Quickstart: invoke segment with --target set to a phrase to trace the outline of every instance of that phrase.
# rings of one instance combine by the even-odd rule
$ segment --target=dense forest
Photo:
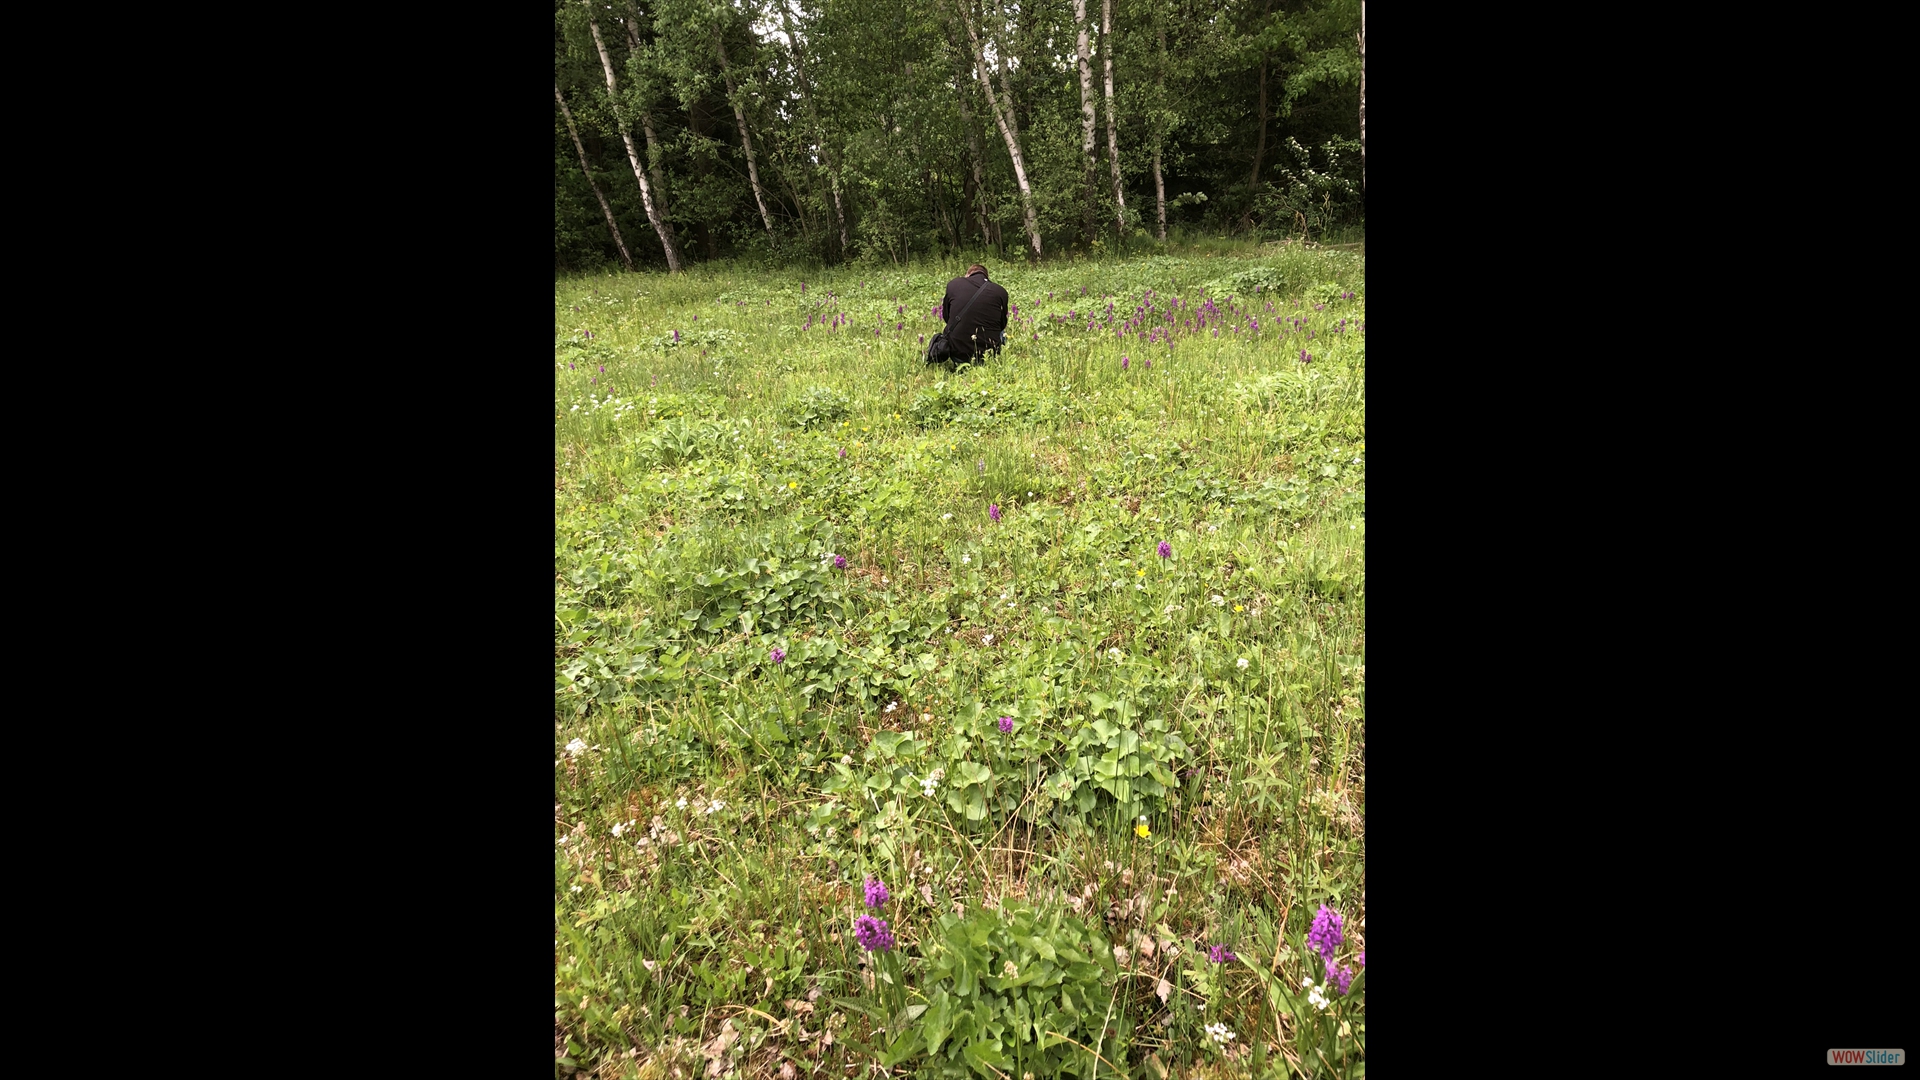
[[[1184,231],[1337,239],[1364,226],[1364,0],[1238,0],[1202,5],[1181,0],[771,0],[555,0],[555,270],[620,266],[676,270],[719,257],[825,263],[897,261],[934,252],[985,252],[1032,257],[1110,250]]]

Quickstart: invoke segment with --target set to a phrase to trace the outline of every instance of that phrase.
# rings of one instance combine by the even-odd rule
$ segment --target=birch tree
[[[1085,0],[1074,0],[1074,17],[1077,35],[1076,53],[1079,78],[1082,118],[1083,202],[1083,236],[1089,244],[1093,241],[1094,220],[1095,126],[1096,122],[1090,65],[1089,28]],[[1111,109],[1111,94],[1109,77],[1108,105]]]
[[[648,49],[641,39],[639,28],[641,16],[636,1],[628,0],[628,16],[626,23],[629,45],[629,78],[636,83],[635,112],[641,123],[647,147],[647,169],[653,185],[653,197],[669,236],[673,235],[668,192],[663,169],[663,154],[650,111],[645,102],[652,95],[642,92],[648,84],[644,78]]]
[[[1010,93],[1004,109],[993,89],[981,41],[965,9],[965,0],[954,0],[972,48],[975,70],[999,128],[1007,145],[1021,198],[1025,224],[1030,246],[1036,259],[1042,257],[1042,243],[1032,194],[1024,159],[1011,120],[1012,103]]]
[[[633,260],[625,244],[612,211],[604,193],[593,175],[586,152],[567,104],[556,80],[554,87],[556,101],[560,108],[570,135],[578,153],[583,171],[603,212],[623,263],[629,271],[635,270]]]
[[[752,191],[770,241],[778,245],[759,177],[754,150],[749,132],[741,97],[735,82],[724,45],[722,25],[715,25],[714,40],[732,109],[735,116],[747,163]]]
[[[1111,171],[1116,217],[1116,237],[1123,242],[1126,235],[1126,214],[1114,109],[1112,10],[1112,0],[1102,0],[1102,56],[1104,63],[1104,83],[1108,153]]]
[[[1361,0],[1360,6],[1361,18],[1361,26],[1358,37],[1360,64],[1359,105],[1358,115],[1360,132],[1362,175],[1361,188],[1365,192],[1365,148],[1366,140],[1365,117],[1365,0]]]
[[[646,214],[662,243],[671,274],[683,271],[682,261],[670,230],[665,224],[655,203],[646,173],[642,166],[622,107],[614,68],[592,12],[591,0],[582,0],[589,13],[588,24],[603,67],[616,124],[619,128],[636,179],[640,187]]]

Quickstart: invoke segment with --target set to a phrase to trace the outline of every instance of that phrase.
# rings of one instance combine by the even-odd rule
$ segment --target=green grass
[[[1169,254],[990,268],[1021,310],[999,358],[953,373],[919,359],[944,282],[965,264],[562,279],[555,294],[555,1042],[557,1074],[650,1075],[858,1076],[877,1061],[901,1075],[1039,1076],[1364,1075],[1364,822],[1365,258],[1357,251],[1214,241]],[[1360,974],[1323,1012],[1301,985],[1325,977],[1304,936],[1323,902],[1347,919],[1338,961]],[[1179,328],[1171,345],[1107,329],[1148,299],[1186,321],[1206,299],[1220,308],[1219,335]],[[868,954],[853,942],[865,877],[884,880],[894,951]],[[1238,962],[1208,963],[1212,944],[1230,947]],[[1214,1023],[1234,1033],[1224,1052],[1206,1030]]]

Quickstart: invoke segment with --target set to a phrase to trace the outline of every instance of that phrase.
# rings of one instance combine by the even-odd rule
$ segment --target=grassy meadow
[[[1018,306],[1002,353],[982,365],[931,369],[921,359],[944,285],[966,261],[811,271],[702,268],[677,277],[625,274],[560,279],[555,290],[555,1076],[1225,1077],[1365,1075],[1365,259],[1358,251],[1224,244],[1142,257],[988,266]]]

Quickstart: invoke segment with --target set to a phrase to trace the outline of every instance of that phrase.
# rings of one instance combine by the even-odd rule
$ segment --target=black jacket
[[[975,355],[974,337],[977,332],[981,347],[999,347],[1003,342],[1009,314],[1009,296],[1005,289],[979,275],[951,280],[947,285],[941,309],[946,325],[945,333],[955,358],[967,359]]]

